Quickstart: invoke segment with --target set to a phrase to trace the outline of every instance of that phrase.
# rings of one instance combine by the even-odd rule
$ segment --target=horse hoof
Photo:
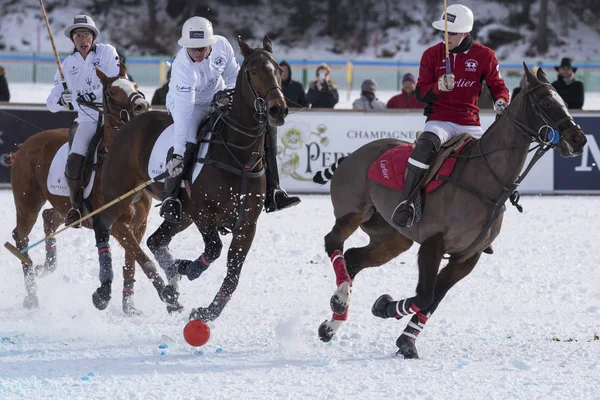
[[[111,297],[111,290],[110,283],[107,284],[105,283],[93,293],[92,298],[94,306],[98,309],[102,310],[106,309],[110,301]]]
[[[393,298],[388,294],[384,294],[379,297],[375,302],[372,307],[371,311],[374,316],[386,319],[388,318],[386,311],[387,305],[391,302],[393,302]]]
[[[402,335],[397,339],[396,344],[399,349],[396,354],[401,355],[406,359],[420,359],[416,348],[414,339],[408,337],[404,335]]]
[[[38,308],[39,306],[39,301],[37,296],[35,295],[29,295],[24,298],[23,304],[24,308],[29,309]]]
[[[350,286],[348,282],[343,282],[338,288],[330,300],[330,306],[332,311],[336,314],[341,315],[345,313],[347,309],[349,304],[351,291]]]
[[[166,285],[162,292],[162,297],[164,302],[170,305],[171,305],[175,306],[177,303],[179,295],[179,293],[175,288],[173,285]]]
[[[203,308],[201,307],[197,309],[192,309],[189,318],[190,321],[195,320],[201,320],[205,322],[211,321],[215,320],[217,316],[212,313],[208,311],[208,308]]]
[[[124,297],[122,307],[123,311],[126,316],[140,316],[144,314],[134,306],[133,300],[129,297]]]
[[[169,314],[177,313],[182,311],[185,308],[179,303],[177,303],[173,305],[167,305],[167,310]]]
[[[330,321],[326,320],[319,326],[318,333],[320,340],[326,343],[330,341],[333,337],[335,333],[328,323]]]
[[[49,264],[47,263],[43,265],[37,265],[34,267],[34,271],[37,278],[42,278],[54,272],[57,268],[56,264]]]

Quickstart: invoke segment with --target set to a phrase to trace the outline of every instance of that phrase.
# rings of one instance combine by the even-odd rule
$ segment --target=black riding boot
[[[301,200],[297,197],[288,195],[286,191],[280,187],[278,170],[276,149],[277,145],[277,128],[269,125],[267,129],[265,144],[266,177],[267,183],[265,205],[265,209],[267,213],[276,211],[291,207],[299,204]]]
[[[196,147],[196,144],[187,142],[183,158],[184,169],[181,174],[175,177],[169,177],[165,178],[164,189],[164,195],[165,197],[161,206],[159,214],[168,222],[179,223],[181,219],[182,204],[179,199],[179,195],[181,183],[187,172],[193,164]],[[168,156],[167,163],[172,156],[172,152],[171,151]]]
[[[413,203],[407,201],[412,192],[428,171],[431,162],[435,157],[441,146],[440,140],[434,133],[428,132],[423,132],[419,138],[413,151],[411,156],[408,161],[407,172],[405,183],[400,201],[393,213],[392,220],[395,224],[401,227],[412,226],[415,212]]]
[[[65,171],[65,176],[69,190],[71,206],[67,214],[65,225],[69,225],[82,218],[83,210],[83,189],[81,186],[81,178],[83,166],[85,160],[85,156],[73,153],[69,155]],[[73,226],[73,228],[81,228],[81,223]]]

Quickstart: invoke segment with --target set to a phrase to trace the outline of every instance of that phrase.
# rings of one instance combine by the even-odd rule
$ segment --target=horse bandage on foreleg
[[[401,334],[416,340],[418,336],[422,331],[424,327],[428,320],[429,316],[425,315],[419,311],[413,316],[405,329]]]
[[[109,244],[104,242],[102,242],[97,244],[99,260],[99,279],[102,284],[112,282],[114,277],[112,267],[112,257]]]
[[[341,250],[337,250],[331,254],[330,258],[336,277],[336,285],[339,287],[342,283],[347,282],[352,286],[352,281],[348,273],[346,265],[346,261]]]
[[[186,267],[186,275],[190,281],[194,280],[201,276],[202,273],[207,270],[210,265],[214,260],[212,260],[205,255],[203,252],[200,257],[191,263]]]
[[[419,312],[421,310],[414,303],[411,298],[407,298],[402,300],[395,302],[395,314],[394,318],[400,319],[405,316],[414,314]]]

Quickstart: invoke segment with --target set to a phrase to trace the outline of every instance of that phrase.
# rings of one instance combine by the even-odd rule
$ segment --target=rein
[[[480,158],[494,179],[502,187],[503,193],[497,201],[487,197],[479,190],[458,180],[457,178],[436,176],[436,178],[454,183],[477,196],[482,202],[493,207],[493,213],[484,227],[472,243],[466,248],[459,252],[444,256],[445,259],[459,258],[469,252],[482,241],[499,215],[506,210],[505,202],[510,199],[511,203],[521,214],[523,209],[519,203],[520,195],[516,189],[538,161],[548,150],[556,148],[562,135],[574,129],[581,129],[568,114],[555,123],[548,115],[533,94],[533,92],[550,84],[541,83],[527,89],[525,93],[535,113],[545,124],[536,131],[512,115],[507,108],[503,114],[509,121],[519,128],[519,132],[528,137],[526,141],[495,149],[484,153],[481,148],[481,140],[477,141],[478,154],[468,156],[464,159]],[[503,183],[491,166],[486,156],[495,152],[508,149],[528,146],[535,141],[538,145],[527,152],[536,150],[525,170],[519,175],[515,182],[508,184]],[[570,125],[561,131],[560,128],[566,124]],[[541,132],[545,129],[546,137],[542,137]]]
[[[268,118],[267,113],[267,105],[270,100],[278,98],[284,98],[281,88],[277,83],[260,95],[252,84],[250,74],[247,65],[250,60],[257,55],[265,55],[273,64],[278,65],[270,53],[264,50],[255,49],[242,63],[240,73],[243,73],[243,85],[247,85],[252,94],[252,98],[245,97],[247,105],[255,110],[253,117],[258,123],[251,126],[245,126],[234,119],[229,113],[230,109],[229,105],[233,103],[233,94],[235,89],[221,91],[225,96],[216,95],[211,106],[212,110],[217,116],[215,120],[211,122],[211,129],[215,136],[221,136],[221,141],[214,138],[204,142],[223,145],[236,164],[232,166],[224,162],[207,158],[199,158],[198,161],[205,164],[211,164],[241,177],[241,185],[239,194],[240,200],[236,220],[230,231],[235,231],[240,227],[245,208],[247,184],[248,179],[254,179],[262,177],[265,173],[264,163],[259,171],[254,171],[262,161],[262,140],[267,131]],[[225,127],[218,124],[222,121],[227,128],[253,140],[249,144],[244,146],[229,142],[223,136],[222,131]],[[233,150],[250,151],[249,161],[241,162],[235,154]]]

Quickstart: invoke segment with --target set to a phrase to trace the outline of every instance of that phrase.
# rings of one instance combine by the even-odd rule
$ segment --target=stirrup
[[[81,219],[82,217],[82,213],[79,209],[75,208],[70,208],[67,214],[66,220],[65,221],[65,225],[67,226]],[[82,227],[81,222],[78,224],[71,227],[77,229]]]
[[[163,202],[160,209],[159,214],[162,217],[167,221],[173,223],[177,223],[181,222],[181,218],[182,206],[181,201],[177,198],[171,197],[167,197]]]
[[[406,227],[411,228],[414,223],[416,211],[413,203],[407,204],[407,200],[405,200],[398,204],[398,205],[394,210],[392,214],[392,221],[400,227]],[[394,218],[400,211],[408,212],[409,216],[406,221],[406,225],[402,225],[397,223]],[[401,206],[404,209],[400,210]]]

